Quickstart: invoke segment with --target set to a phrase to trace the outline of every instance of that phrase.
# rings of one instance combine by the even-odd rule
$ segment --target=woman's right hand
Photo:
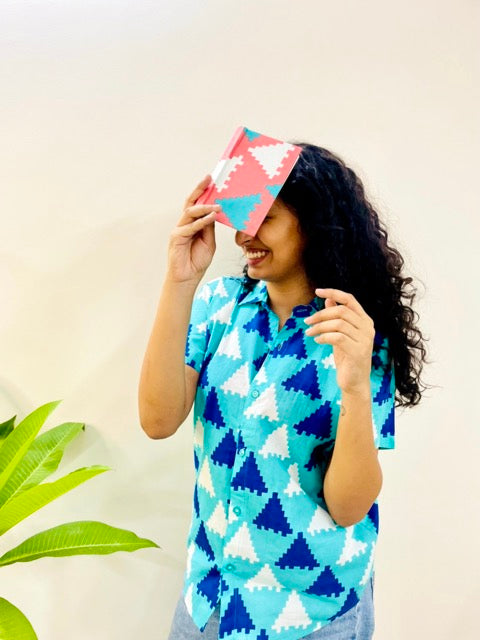
[[[211,182],[211,176],[207,175],[197,186],[186,200],[183,213],[171,234],[169,243],[168,266],[169,278],[176,282],[190,282],[198,284],[212,260],[215,252],[215,239],[214,228],[215,214],[222,209],[220,205],[204,204],[195,204],[196,200],[200,197]]]

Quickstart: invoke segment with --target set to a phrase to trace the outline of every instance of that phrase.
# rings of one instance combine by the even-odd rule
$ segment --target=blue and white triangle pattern
[[[276,320],[268,306],[266,283],[258,282],[252,290],[245,289],[242,278],[220,278],[204,285],[195,298],[186,347],[186,364],[198,370],[199,378],[195,402],[193,438],[196,476],[185,580],[185,600],[197,627],[203,628],[215,607],[220,604],[220,638],[224,640],[298,640],[323,627],[356,604],[374,569],[374,552],[378,528],[377,511],[373,508],[361,523],[347,528],[338,526],[329,514],[323,494],[323,477],[333,451],[340,408],[340,398],[332,347],[318,344],[306,336],[303,318],[292,315],[280,332],[276,331]],[[386,357],[386,343],[380,339],[381,350],[375,354],[371,375],[373,428],[376,446],[390,449],[394,443],[394,376]],[[279,148],[258,159],[271,174],[281,158]]]

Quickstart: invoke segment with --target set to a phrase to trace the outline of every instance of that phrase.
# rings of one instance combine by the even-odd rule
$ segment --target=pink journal
[[[238,127],[218,163],[212,173],[212,183],[196,202],[203,204],[220,204],[223,211],[215,216],[218,221],[253,236],[261,225],[271,206],[294,166],[302,149],[298,146],[252,131],[245,127]]]

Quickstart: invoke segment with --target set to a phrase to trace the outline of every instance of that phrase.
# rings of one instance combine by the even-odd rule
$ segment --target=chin
[[[258,268],[254,267],[248,267],[247,269],[247,273],[250,278],[256,279],[260,279],[264,280],[266,279],[264,275],[262,277],[262,270]]]

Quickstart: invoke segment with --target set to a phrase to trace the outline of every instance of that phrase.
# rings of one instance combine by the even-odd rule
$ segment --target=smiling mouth
[[[244,252],[248,261],[257,261],[265,257],[268,253],[268,251],[258,250],[252,250]]]

